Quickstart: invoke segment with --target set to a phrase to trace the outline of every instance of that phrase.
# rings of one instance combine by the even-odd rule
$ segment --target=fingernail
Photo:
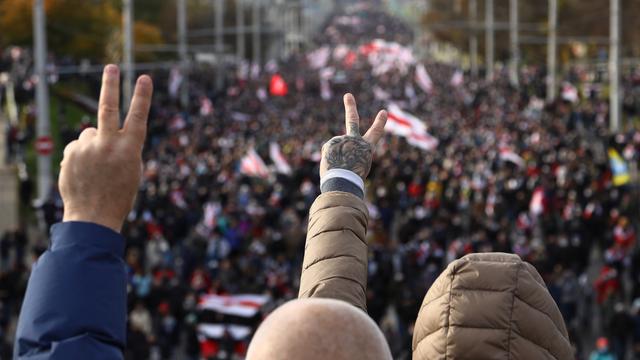
[[[149,76],[147,75],[143,75],[139,77],[137,81],[138,81],[138,84],[145,86],[149,85],[151,84],[151,80]]]
[[[106,74],[107,73],[112,75],[116,75],[117,74],[119,70],[117,66],[113,64],[109,64],[107,65],[106,65],[104,70]]]

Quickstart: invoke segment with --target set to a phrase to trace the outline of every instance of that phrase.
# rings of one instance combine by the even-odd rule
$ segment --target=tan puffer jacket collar
[[[510,254],[491,253],[469,255],[451,263],[435,282],[425,297],[416,321],[413,340],[413,360],[453,359],[544,359],[567,360],[572,359],[572,350],[561,314],[547,290],[542,279],[533,266],[520,260],[518,256]]]

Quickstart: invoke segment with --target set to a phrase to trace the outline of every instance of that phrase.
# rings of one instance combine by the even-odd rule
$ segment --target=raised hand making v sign
[[[128,115],[124,123],[124,127],[120,128],[119,88],[120,78],[118,67],[114,65],[107,65],[104,70],[99,105],[97,129],[92,127],[84,130],[76,140],[66,146],[61,167],[59,186],[64,205],[64,221],[80,221],[96,223],[110,228],[117,232],[121,230],[124,220],[131,209],[140,182],[142,170],[141,154],[146,135],[147,119],[150,107],[153,88],[151,79],[145,75],[141,76],[137,82]]]
[[[100,97],[97,128],[88,128],[65,148],[59,181],[59,186],[65,209],[63,222],[51,227],[51,245],[33,266],[19,320],[15,337],[14,359],[122,359],[126,335],[127,285],[124,260],[125,239],[119,234],[125,218],[130,211],[141,179],[142,162],[141,157],[153,89],[151,78],[143,75],[138,79],[128,116],[120,129],[119,100],[119,69],[114,65],[108,65],[104,70]]]
[[[364,197],[364,182],[370,171],[372,160],[372,150],[383,135],[388,113],[384,109],[378,113],[370,129],[362,137],[359,128],[360,121],[354,96],[348,92],[344,97],[346,128],[346,135],[338,136],[331,139],[323,146],[320,166],[321,186],[324,192],[336,189],[333,179],[339,178],[348,180],[358,186],[362,194],[357,191],[348,191]]]

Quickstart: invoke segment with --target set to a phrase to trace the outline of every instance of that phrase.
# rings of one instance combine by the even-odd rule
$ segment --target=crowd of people
[[[127,240],[126,260],[129,276],[129,329],[127,358],[171,359],[177,356],[223,358],[241,357],[247,342],[223,336],[214,350],[206,348],[199,327],[209,316],[197,306],[203,294],[268,294],[274,306],[297,296],[309,207],[319,193],[318,156],[322,143],[343,131],[341,95],[347,91],[356,95],[363,120],[372,122],[375,111],[392,103],[422,120],[438,146],[428,151],[388,133],[377,150],[365,194],[371,217],[368,234],[370,246],[368,312],[384,331],[396,359],[410,359],[412,323],[427,289],[448,263],[470,252],[514,252],[534,265],[544,278],[565,319],[579,360],[588,358],[594,336],[602,336],[595,352],[615,354],[617,360],[640,357],[640,252],[636,247],[640,208],[639,191],[631,173],[640,163],[640,69],[625,76],[623,113],[629,124],[624,132],[613,135],[608,130],[608,101],[588,71],[577,69],[566,75],[561,97],[545,105],[544,68],[523,67],[518,88],[511,86],[505,73],[499,70],[492,82],[464,75],[454,66],[411,56],[412,31],[401,21],[373,8],[356,7],[347,14],[330,15],[309,52],[258,67],[243,64],[228,68],[224,90],[217,90],[208,69],[193,71],[188,85],[191,102],[183,108],[175,91],[179,75],[155,74],[156,89],[145,150],[143,183],[123,234]],[[22,254],[9,266],[11,249],[27,242],[21,229],[2,236],[0,244],[0,332],[5,339],[29,273]],[[402,55],[388,63],[373,62],[374,41],[390,44]],[[50,224],[59,220],[61,204],[54,188],[49,202],[43,205],[44,219]],[[267,163],[267,172],[249,172],[241,165],[251,149]],[[280,171],[269,152],[275,142],[291,171]],[[18,143],[28,143],[17,128],[11,131],[10,154],[20,153]],[[415,70],[420,62],[428,72],[429,83],[417,83]]]

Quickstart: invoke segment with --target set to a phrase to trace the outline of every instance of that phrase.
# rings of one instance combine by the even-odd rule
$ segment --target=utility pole
[[[485,0],[485,28],[486,46],[485,53],[486,77],[488,81],[492,81],[494,76],[494,53],[495,49],[494,44],[494,32],[495,28],[494,19],[494,0]]]
[[[218,91],[222,90],[224,84],[223,79],[223,57],[224,47],[223,38],[224,4],[224,0],[215,0],[215,49],[217,61],[216,67],[217,66],[215,86]]]
[[[124,111],[128,111],[130,102],[133,92],[133,48],[134,44],[133,35],[133,0],[123,0],[123,11],[122,15],[123,27],[123,34],[124,38],[123,45],[124,82],[123,87],[123,107]]]
[[[245,59],[245,20],[244,7],[243,0],[236,0],[236,26],[238,30],[236,34],[236,54],[238,59]]]
[[[177,0],[177,21],[178,49],[180,61],[180,71],[183,77],[180,93],[180,101],[184,110],[189,106],[189,75],[188,54],[187,31],[187,15],[186,0]]]
[[[261,65],[261,51],[262,47],[261,40],[261,35],[260,0],[252,0],[252,12],[253,32],[252,36],[253,58],[253,63],[256,64]]]
[[[469,42],[470,61],[471,75],[476,79],[478,75],[478,49],[477,26],[477,0],[470,0],[469,7],[469,20],[471,24],[471,28]]]
[[[616,133],[620,131],[620,108],[619,59],[620,29],[619,20],[620,22],[620,5],[619,0],[610,0],[610,44],[609,63],[610,97],[610,130],[612,133]]]
[[[510,17],[509,19],[511,54],[509,73],[510,82],[512,86],[517,87],[519,83],[518,75],[519,63],[519,37],[518,0],[510,0]]]
[[[549,16],[548,23],[549,29],[547,43],[547,102],[551,102],[555,100],[556,96],[556,63],[557,41],[557,0],[549,0]]]
[[[50,138],[49,99],[49,93],[47,81],[46,67],[47,55],[46,20],[44,6],[44,0],[35,0],[34,4],[33,21],[35,60],[35,70],[38,80],[36,86],[37,119],[36,134],[39,139]],[[51,155],[38,154],[38,170],[37,181],[38,199],[43,202],[48,195],[52,185],[51,170]]]
[[[275,5],[279,7],[279,22],[281,25],[281,30],[282,34],[281,39],[281,52],[285,58],[289,56],[290,52],[290,40],[289,42],[290,34],[290,23],[289,8],[288,4],[283,1]]]

